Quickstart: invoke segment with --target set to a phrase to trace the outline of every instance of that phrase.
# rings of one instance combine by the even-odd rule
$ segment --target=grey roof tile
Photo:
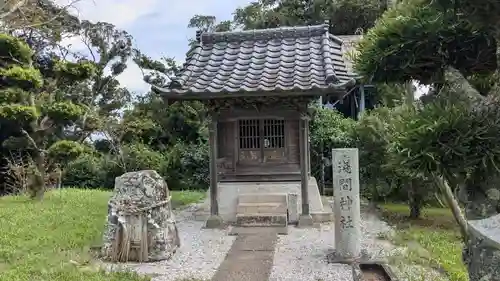
[[[328,24],[314,26],[290,27],[247,31],[229,32],[205,33],[199,35],[199,44],[190,51],[180,74],[165,88],[156,88],[156,90],[165,93],[189,94],[251,92],[306,91],[331,88],[338,85],[352,81],[353,75],[347,67],[342,48],[342,41],[328,32]]]
[[[357,45],[361,39],[364,37],[361,35],[341,35],[336,37],[342,40],[343,44],[342,45],[342,49],[346,63],[347,70],[354,75],[355,75],[354,67],[353,66],[352,55],[356,54],[356,49]]]

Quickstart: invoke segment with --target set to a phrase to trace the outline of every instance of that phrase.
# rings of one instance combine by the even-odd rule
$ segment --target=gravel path
[[[290,227],[288,235],[279,237],[275,252],[273,269],[269,281],[321,281],[326,280],[353,281],[351,266],[339,264],[328,264],[326,261],[326,255],[334,246],[334,223],[326,223],[315,229],[301,229]],[[384,257],[389,249],[387,245],[377,240],[377,234],[392,231],[391,227],[373,215],[363,214],[361,227],[363,235],[362,242],[362,249],[365,249],[375,257]]]
[[[135,271],[141,274],[146,274],[155,276],[151,281],[174,281],[191,278],[195,278],[203,280],[210,280],[225,257],[237,236],[227,236],[228,230],[203,229],[204,221],[195,221],[191,215],[195,207],[184,210],[176,214],[177,225],[181,239],[181,248],[176,252],[171,260],[150,263],[136,264],[131,263],[124,266],[127,269]]]
[[[179,281],[185,278],[195,278],[205,281],[210,281],[225,258],[237,236],[228,236],[229,228],[225,230],[203,229],[204,221],[197,220],[192,216],[196,206],[175,213],[181,238],[181,247],[171,260],[159,262],[138,264],[128,264],[119,268],[113,266],[112,270],[126,269],[154,276],[153,281]],[[280,235],[275,248],[273,264],[269,281],[324,281],[328,280],[353,281],[351,266],[339,264],[327,264],[326,255],[334,248],[334,223],[323,223],[319,228],[303,229],[290,226],[288,235]],[[397,248],[385,241],[377,239],[380,234],[393,232],[393,229],[375,215],[370,213],[362,212],[362,249],[366,250],[374,258],[380,258],[400,254],[403,249]],[[422,274],[402,274],[402,280],[414,280],[410,276],[422,276]],[[402,270],[409,271],[408,264]]]

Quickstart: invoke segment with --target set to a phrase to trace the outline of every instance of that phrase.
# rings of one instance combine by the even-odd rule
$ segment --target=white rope
[[[161,201],[150,206],[141,208],[138,208],[134,206],[132,207],[127,207],[123,205],[116,205],[112,203],[109,203],[108,206],[112,208],[115,212],[119,212],[126,215],[130,215],[145,212],[164,205],[168,204],[171,200],[172,196],[169,196],[168,200]]]

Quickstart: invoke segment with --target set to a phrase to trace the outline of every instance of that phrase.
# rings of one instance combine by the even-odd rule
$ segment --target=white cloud
[[[188,20],[196,14],[215,15],[220,21],[232,18],[231,13],[239,6],[247,5],[251,0],[180,0],[176,1],[154,0],[55,0],[58,5],[65,6],[71,4],[69,11],[80,18],[94,22],[101,21],[110,23],[121,29],[131,32],[140,48],[157,55],[162,54],[166,56],[175,56],[177,61],[184,62],[184,55],[188,47],[187,43],[188,39],[194,36],[194,31],[187,28]],[[123,86],[134,92],[141,94],[148,90],[150,86],[142,80],[142,72],[133,62],[129,62],[126,70],[117,78]],[[87,48],[79,37],[72,37],[63,40],[63,45],[70,47],[73,51],[88,54]]]
[[[151,86],[142,80],[143,75],[140,68],[133,62],[129,62],[127,67],[124,72],[117,77],[118,80],[123,87],[125,87],[131,91],[135,92],[140,95],[147,91]]]
[[[132,24],[141,17],[153,12],[159,0],[81,0],[76,0],[76,3],[73,4],[67,9],[72,13],[83,19],[89,20],[95,22],[102,21],[111,23],[120,28],[126,28]],[[66,6],[71,3],[75,2],[75,0],[72,1],[68,0],[55,0],[59,5]]]

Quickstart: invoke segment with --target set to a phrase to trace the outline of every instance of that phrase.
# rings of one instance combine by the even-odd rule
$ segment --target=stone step
[[[287,213],[287,208],[286,204],[282,203],[239,203],[237,206],[237,214],[258,214],[262,213],[273,214],[282,214],[286,215]]]
[[[238,197],[238,204],[245,203],[282,203],[287,206],[287,201],[288,196],[287,193],[248,193],[246,194],[240,194]]]
[[[242,226],[250,227],[267,226],[281,226],[285,227],[288,226],[287,215],[268,214],[262,213],[255,214],[237,214],[237,225]]]
[[[323,223],[330,222],[334,221],[334,216],[332,212],[311,212],[311,215],[315,223]]]

